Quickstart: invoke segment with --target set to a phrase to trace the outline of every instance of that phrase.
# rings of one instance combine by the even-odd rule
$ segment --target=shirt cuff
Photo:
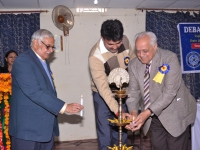
[[[67,103],[65,103],[59,113],[62,114],[64,114],[67,106]]]
[[[115,114],[117,118],[119,115],[119,111]],[[124,110],[122,110],[122,113],[124,113]]]

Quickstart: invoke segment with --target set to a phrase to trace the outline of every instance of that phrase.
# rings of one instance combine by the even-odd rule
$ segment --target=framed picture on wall
[[[55,48],[55,52],[59,52],[63,51],[63,40],[62,35],[54,35],[55,45],[54,43]]]

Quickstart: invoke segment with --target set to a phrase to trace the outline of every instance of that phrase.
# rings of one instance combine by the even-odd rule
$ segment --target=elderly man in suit
[[[189,125],[194,122],[196,113],[196,102],[195,100],[186,87],[182,78],[181,70],[179,62],[176,55],[170,51],[161,49],[157,47],[157,39],[154,33],[150,32],[141,32],[136,35],[135,40],[135,45],[137,58],[133,59],[130,63],[128,67],[129,73],[130,75],[129,92],[130,97],[126,101],[127,106],[130,113],[133,118],[133,122],[125,127],[130,130],[135,131],[139,129],[143,126],[143,130],[145,135],[150,129],[151,142],[154,150],[188,150],[189,129]],[[141,113],[139,115],[138,112],[139,107],[141,109]]]
[[[57,95],[53,80],[52,72],[51,71],[47,60],[52,52],[54,51],[54,37],[52,33],[45,29],[41,29],[32,34],[31,45],[31,49],[30,49],[19,55],[15,61],[13,67],[11,74],[12,74],[12,97],[10,107],[10,114],[9,133],[11,136],[12,150],[53,150],[53,143],[54,135],[58,136],[59,134],[57,116],[60,113],[77,113],[84,108],[82,105],[75,103],[67,104],[63,101],[57,97]]]

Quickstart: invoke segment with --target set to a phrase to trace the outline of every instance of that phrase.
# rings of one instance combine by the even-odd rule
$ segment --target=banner
[[[182,73],[200,73],[200,23],[179,23],[177,27],[179,32],[179,41],[180,47],[181,63]]]

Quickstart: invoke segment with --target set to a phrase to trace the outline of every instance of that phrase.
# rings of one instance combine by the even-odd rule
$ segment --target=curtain
[[[178,23],[189,22],[200,22],[200,14],[198,14],[194,12],[193,13],[187,12],[185,13],[183,12],[169,13],[162,11],[163,12],[147,11],[146,14],[146,31],[151,31],[155,33],[158,39],[158,45],[160,48],[169,50],[177,54],[180,63],[180,56],[179,39],[179,35],[177,27]],[[193,74],[183,74],[183,78],[187,87],[190,89],[191,93],[196,99],[200,96],[200,91],[199,93],[200,87],[200,75],[199,73],[195,73]]]
[[[16,14],[18,15],[12,14],[1,14],[0,17],[0,66],[4,66],[4,57],[6,52],[10,50],[14,50],[19,54],[26,50],[30,47],[31,37],[34,32],[39,29],[40,29],[40,15],[39,13],[35,13],[33,14]]]

